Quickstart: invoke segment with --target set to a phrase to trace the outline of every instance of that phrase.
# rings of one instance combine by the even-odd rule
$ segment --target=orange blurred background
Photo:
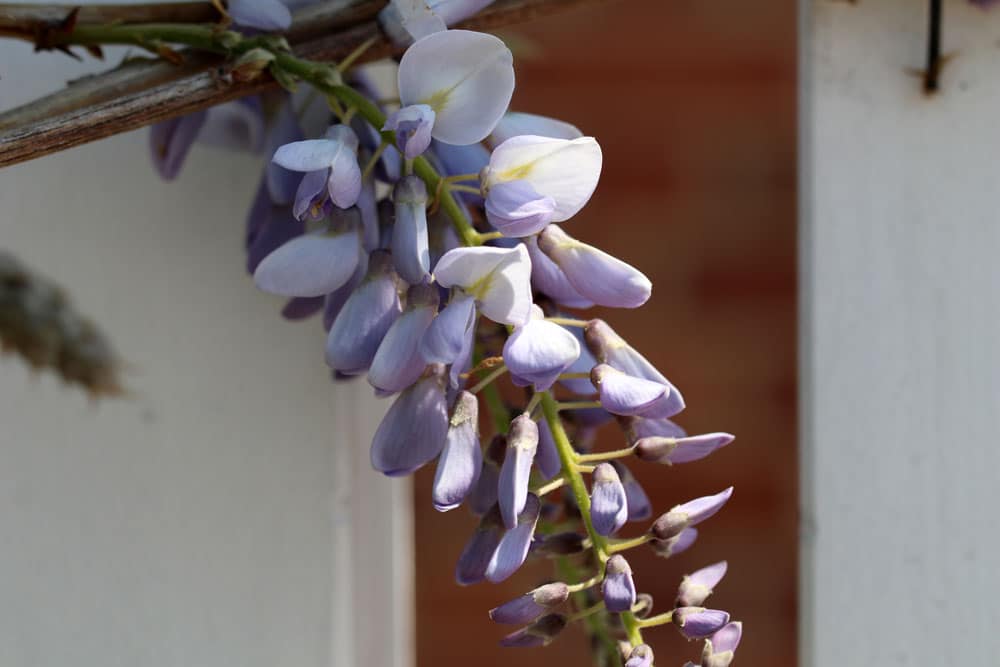
[[[680,502],[736,485],[735,497],[722,512],[705,524],[693,549],[666,561],[643,548],[629,552],[638,590],[653,594],[658,612],[670,609],[681,575],[724,558],[730,571],[709,602],[745,623],[737,665],[796,664],[797,494],[796,424],[795,5],[791,0],[757,3],[736,0],[708,3],[691,0],[625,0],[593,4],[502,33],[515,51],[518,82],[512,108],[568,120],[599,140],[606,156],[601,183],[592,201],[566,228],[572,234],[634,264],[654,281],[653,299],[641,310],[598,313],[681,388],[689,408],[676,419],[691,433],[722,430],[737,434],[736,442],[703,461],[670,468],[636,462],[629,465],[651,496],[657,514]],[[416,477],[418,666],[449,665],[472,659],[477,666],[590,664],[588,644],[579,627],[569,628],[546,649],[501,649],[495,642],[510,629],[492,624],[486,611],[553,576],[550,562],[532,561],[503,585],[456,586],[452,577],[455,562],[476,521],[466,510],[437,514],[430,504],[431,465]],[[700,656],[700,642],[687,643],[669,626],[645,632],[660,665],[680,665]],[[620,448],[622,438],[614,424],[602,428],[599,448]]]

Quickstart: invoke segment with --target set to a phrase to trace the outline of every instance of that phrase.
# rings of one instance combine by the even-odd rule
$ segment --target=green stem
[[[618,540],[609,543],[608,548],[609,553],[616,553],[647,544],[653,537],[648,534],[644,534],[635,538],[631,538]]]
[[[505,365],[501,365],[486,376],[478,383],[468,390],[470,393],[477,394],[502,375],[507,372],[507,368]]]
[[[638,621],[637,623],[640,628],[653,627],[670,623],[673,621],[672,617],[673,611],[667,612]]]
[[[582,454],[577,456],[577,463],[603,462],[615,459],[626,458],[635,454],[632,447],[605,452],[601,452],[589,454]]]
[[[607,540],[594,529],[591,517],[590,498],[585,482],[576,463],[576,454],[559,417],[559,404],[550,392],[543,392],[541,402],[544,415],[554,439],[565,476],[571,489],[580,512],[595,555],[602,570],[609,557]],[[639,622],[631,612],[622,612],[620,616],[630,642],[635,646],[643,643]]]

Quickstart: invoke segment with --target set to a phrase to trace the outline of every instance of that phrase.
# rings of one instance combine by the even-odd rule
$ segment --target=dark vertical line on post
[[[928,31],[927,56],[926,68],[924,72],[924,93],[931,94],[937,91],[939,87],[939,77],[941,66],[941,38],[942,16],[942,0],[930,0]]]

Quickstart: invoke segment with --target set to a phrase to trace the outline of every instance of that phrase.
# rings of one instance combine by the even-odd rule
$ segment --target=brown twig
[[[40,5],[0,4],[0,37],[10,37],[36,42],[39,34],[60,23],[76,9],[76,25],[120,23],[204,23],[218,21],[221,17],[218,10],[209,2],[184,2],[178,3],[124,5],[120,4],[80,5]]]
[[[221,59],[200,55],[186,58],[184,67],[172,67],[160,61],[146,61],[129,64],[71,85],[68,89],[0,115],[0,167],[14,164],[151,124],[275,87],[276,83],[268,77],[249,83],[228,82],[218,75]],[[393,49],[376,25],[375,16],[386,0],[332,0],[297,13],[287,36],[295,54],[303,58],[321,61],[337,61],[367,39],[374,39],[373,46],[366,51],[361,61],[369,61],[392,54]],[[460,26],[471,29],[489,29],[525,21],[580,5],[589,0],[498,0],[495,4]]]

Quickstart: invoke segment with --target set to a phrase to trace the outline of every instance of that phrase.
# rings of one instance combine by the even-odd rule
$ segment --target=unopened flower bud
[[[685,529],[675,536],[665,540],[655,539],[651,540],[650,544],[656,554],[663,558],[668,558],[683,552],[689,548],[697,538],[698,532],[697,528],[690,527]]]
[[[572,286],[584,297],[599,305],[614,307],[636,308],[645,303],[651,295],[652,285],[646,276],[630,265],[594,247],[573,238],[555,224],[546,226],[538,238],[538,247],[561,269]]]
[[[728,623],[730,616],[726,611],[708,609],[701,607],[678,607],[673,611],[672,622],[684,636],[690,639],[702,639],[710,636]]]
[[[679,534],[686,528],[696,525],[712,516],[722,508],[732,495],[733,487],[730,487],[718,494],[698,498],[674,507],[668,512],[660,516],[651,527],[651,532],[654,537],[660,540],[667,540]]]
[[[395,207],[395,220],[392,233],[391,246],[393,262],[400,276],[409,284],[420,284],[429,276],[430,262],[428,231],[426,212],[427,196],[426,187],[421,179],[415,176],[406,176],[397,183],[393,192],[393,200]]]
[[[433,487],[432,497],[434,506],[438,511],[446,511],[457,507],[466,497],[475,486],[481,473],[482,463],[478,427],[478,401],[476,396],[464,390],[459,395],[449,421],[449,427],[444,449],[438,461]]]
[[[503,526],[498,507],[494,505],[493,509],[485,514],[472,536],[465,546],[457,562],[455,574],[456,581],[461,585],[470,585],[484,580],[490,561],[504,534]]]
[[[491,559],[486,571],[486,578],[493,583],[498,583],[508,578],[520,568],[527,556],[540,512],[540,503],[536,495],[528,493],[523,511],[517,516],[517,525],[505,533]]]
[[[603,598],[608,611],[617,613],[630,611],[636,600],[636,593],[630,566],[623,556],[616,554],[609,559],[605,567],[605,574],[601,589]]]
[[[654,657],[652,649],[647,644],[641,644],[633,649],[628,658],[624,663],[624,667],[651,667]]]
[[[734,436],[727,433],[711,433],[694,436],[677,438],[653,436],[639,439],[635,444],[635,453],[641,459],[652,462],[670,464],[691,462],[704,458],[734,440]]]
[[[448,410],[444,386],[443,367],[432,367],[425,377],[401,393],[389,409],[379,426],[373,439],[370,456],[372,467],[388,476],[407,475],[434,459],[440,453],[446,442],[448,430]]]
[[[670,401],[669,396],[671,389],[668,385],[627,374],[607,364],[602,363],[591,369],[591,381],[598,391],[601,405],[606,411],[616,415],[664,416]]]
[[[627,374],[669,386],[669,402],[663,406],[663,414],[645,415],[660,418],[670,417],[684,409],[685,403],[681,393],[646,358],[633,348],[622,338],[603,320],[596,319],[590,321],[584,331],[584,338],[588,347],[597,360],[618,369]]]
[[[531,466],[534,459],[539,440],[538,424],[533,421],[528,413],[523,413],[512,421],[509,429],[507,450],[500,473],[498,487],[498,496],[502,517],[507,528],[514,528],[517,522],[517,516],[524,508],[528,494]]]
[[[531,622],[548,611],[562,604],[569,598],[569,588],[565,583],[557,582],[541,586],[490,611],[490,618],[497,623],[517,625]]]
[[[539,647],[548,645],[565,627],[567,623],[566,617],[560,614],[550,614],[539,619],[530,625],[515,632],[505,637],[500,641],[500,645],[506,647]]]
[[[616,460],[610,462],[618,474],[624,487],[628,511],[628,521],[645,521],[652,515],[652,505],[645,491],[629,470],[621,461]]]
[[[742,622],[731,622],[713,634],[705,643],[702,656],[702,667],[729,667],[733,660],[735,651],[739,644],[742,632]]]
[[[469,497],[469,507],[474,514],[483,515],[497,504],[498,488],[500,469],[505,457],[507,446],[506,437],[501,434],[496,434],[486,448],[479,477]]]
[[[591,496],[591,514],[592,524],[596,532],[601,535],[608,536],[613,534],[624,525],[628,518],[628,508],[625,490],[614,467],[608,463],[599,463],[593,473],[593,482]]]
[[[723,578],[727,570],[727,561],[722,561],[713,565],[701,569],[690,575],[685,576],[680,585],[676,602],[676,606],[683,607],[689,607],[700,606],[709,596],[715,587]]]

